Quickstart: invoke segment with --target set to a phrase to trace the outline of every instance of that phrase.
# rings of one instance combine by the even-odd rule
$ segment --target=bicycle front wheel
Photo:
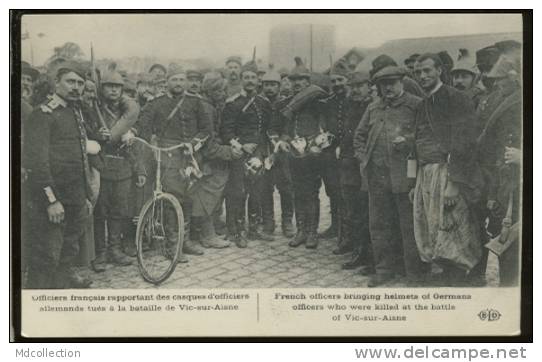
[[[184,215],[179,201],[171,194],[163,193],[154,196],[144,204],[139,216],[136,233],[137,253],[138,263],[141,274],[146,281],[155,284],[159,284],[166,280],[175,270],[178,258],[181,251],[184,240]]]

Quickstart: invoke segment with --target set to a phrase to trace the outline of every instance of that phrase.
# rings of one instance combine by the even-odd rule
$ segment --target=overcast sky
[[[375,47],[388,40],[403,38],[503,32],[518,32],[522,30],[520,14],[309,14],[185,14],[99,15],[28,15],[23,17],[23,32],[28,31],[31,39],[23,42],[23,59],[30,60],[30,41],[33,48],[35,65],[39,65],[52,54],[53,48],[69,41],[79,44],[89,58],[90,42],[93,42],[97,57],[154,56],[161,58],[193,58],[200,57],[223,58],[232,54],[241,55],[248,58],[252,52],[252,47],[257,46],[259,58],[267,56],[269,31],[273,26],[281,24],[332,24],[336,26],[336,47],[343,48],[354,46]]]

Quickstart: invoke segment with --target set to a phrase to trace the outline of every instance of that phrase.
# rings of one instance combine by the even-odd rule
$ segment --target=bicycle
[[[156,285],[162,283],[174,272],[184,241],[184,217],[181,205],[175,196],[162,190],[161,175],[162,152],[170,152],[182,148],[191,149],[188,144],[183,143],[169,147],[158,147],[139,137],[134,137],[133,140],[140,142],[154,151],[157,164],[154,190],[151,198],[145,202],[139,214],[136,232],[136,242],[138,266],[142,277],[147,281]],[[176,225],[165,224],[169,221],[165,215],[168,208],[174,210],[176,217]],[[175,237],[167,239],[166,231],[167,227],[177,230]]]

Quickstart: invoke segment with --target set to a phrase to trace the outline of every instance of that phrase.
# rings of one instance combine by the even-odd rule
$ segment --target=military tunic
[[[25,225],[21,227],[31,229],[31,253],[29,257],[28,288],[53,288],[69,271],[73,265],[78,254],[79,244],[84,235],[86,219],[88,218],[88,199],[92,196],[89,184],[89,167],[86,149],[87,136],[84,123],[89,114],[77,103],[69,103],[56,94],[50,100],[35,109],[29,117],[24,129],[25,133],[24,157],[29,173],[28,181],[31,206],[30,217],[31,225]],[[54,197],[63,205],[65,212],[64,223],[54,224],[48,221],[47,209]]]
[[[319,222],[319,210],[320,206],[319,191],[321,184],[321,159],[320,155],[313,155],[302,158],[291,157],[290,162],[294,192],[294,197],[297,231],[301,230],[308,234],[316,234]],[[281,101],[277,105],[277,115],[274,119],[274,124],[272,128],[272,133],[280,136],[283,141],[289,142],[296,137],[304,137],[308,139],[314,137],[319,134],[322,127],[320,114],[322,103],[317,99],[310,100],[294,113],[291,119],[286,118],[281,111],[292,101],[293,95]]]
[[[141,112],[136,126],[143,138],[149,141],[155,135],[159,146],[166,147],[189,141],[194,147],[206,139],[206,142],[212,142],[213,134],[213,110],[201,95],[185,92],[179,96],[175,96],[169,93],[157,97],[148,103]],[[189,225],[192,212],[192,200],[189,196],[190,181],[181,177],[179,171],[187,165],[188,161],[182,150],[178,149],[167,153],[162,153],[162,183],[164,191],[173,194],[181,203],[183,210],[185,222],[185,232],[189,231]],[[196,152],[195,157],[201,168],[201,152]],[[166,230],[168,237],[172,237],[173,230]],[[170,213],[168,217],[175,217]]]
[[[231,162],[231,171],[226,190],[226,199],[227,213],[230,214],[228,227],[230,234],[240,234],[244,228],[245,218],[245,203],[248,195],[249,211],[249,225],[252,229],[256,228],[262,205],[263,180],[262,176],[246,177],[244,164],[250,157],[256,157],[263,161],[268,154],[268,131],[271,127],[272,111],[270,102],[264,97],[257,95],[250,97],[243,91],[227,100],[224,108],[221,129],[221,134],[225,143],[229,144],[233,139],[237,139],[240,144],[254,143],[258,146],[253,154]]]

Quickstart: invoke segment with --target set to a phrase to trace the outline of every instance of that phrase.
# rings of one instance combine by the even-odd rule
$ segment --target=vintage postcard
[[[15,133],[14,202],[20,212],[13,241],[13,295],[21,309],[15,320],[23,337],[416,336],[516,336],[522,334],[522,275],[532,268],[532,240],[523,240],[523,156],[531,152],[524,143],[524,72],[533,62],[525,57],[531,14],[521,11],[476,13],[167,13],[59,13],[12,11],[12,97],[15,107],[10,119]]]

